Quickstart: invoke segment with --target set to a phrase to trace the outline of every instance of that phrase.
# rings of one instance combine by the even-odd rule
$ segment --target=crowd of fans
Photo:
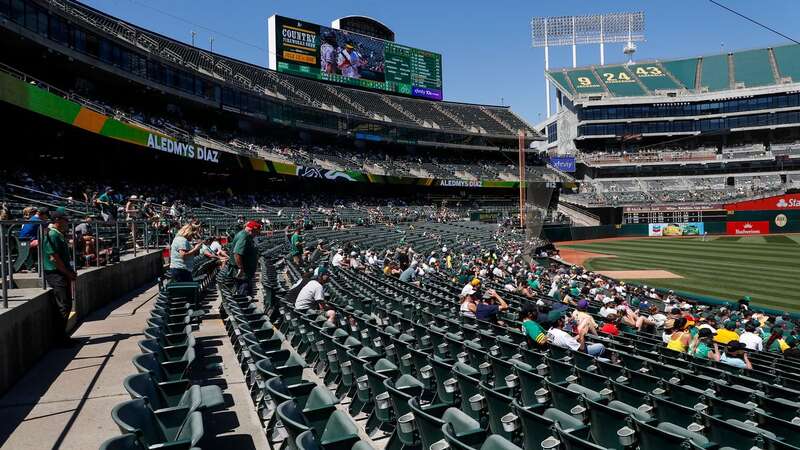
[[[400,245],[386,249],[362,248],[350,241],[328,250],[321,241],[314,248],[304,250],[299,230],[291,239],[291,255],[297,265],[316,268],[322,261],[337,269],[362,271],[423,285],[429,280],[450,281],[462,287],[459,297],[460,315],[501,324],[510,320],[519,323],[534,347],[555,346],[584,351],[595,357],[611,357],[602,343],[586,340],[587,335],[612,335],[645,333],[661,337],[663,345],[674,352],[716,361],[740,368],[752,368],[746,352],[761,351],[800,356],[796,321],[788,314],[769,314],[750,308],[751,297],[745,296],[737,301],[719,305],[702,304],[679,296],[673,292],[611,279],[560,261],[557,250],[543,248],[539,241],[526,241],[522,233],[512,227],[499,226],[492,237],[493,245],[489,245],[474,236],[443,236],[434,232],[423,236],[436,244],[437,250],[421,252],[400,240]],[[319,302],[324,308],[324,296],[316,284],[312,297],[309,290],[297,297],[296,306],[304,310]],[[509,294],[522,301],[519,316],[507,316],[510,302],[503,298]],[[312,279],[314,274],[308,274],[296,287]]]

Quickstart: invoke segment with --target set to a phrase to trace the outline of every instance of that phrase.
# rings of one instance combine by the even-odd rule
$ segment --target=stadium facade
[[[662,60],[551,70],[545,76],[556,88],[557,113],[536,128],[547,137],[546,148],[552,153],[576,155],[578,160],[576,179],[581,182],[581,193],[565,199],[586,207],[623,207],[629,212],[668,210],[723,210],[722,205],[729,202],[780,194],[796,189],[800,180],[800,65],[800,45],[783,45],[774,47],[674,60]]]

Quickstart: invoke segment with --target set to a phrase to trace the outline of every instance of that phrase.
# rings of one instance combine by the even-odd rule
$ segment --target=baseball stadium
[[[318,5],[248,2],[211,3],[80,0],[0,0],[0,112],[4,133],[0,183],[0,449],[542,450],[800,449],[800,42],[781,32],[800,11],[795,4],[747,5],[715,0],[692,2],[691,8],[647,3],[643,11],[610,13],[588,2],[524,6],[408,2],[404,10],[343,0]],[[440,8],[450,8],[433,35],[426,25]],[[692,50],[716,48],[718,35],[737,43],[710,53]],[[674,16],[685,22],[685,36],[675,36]],[[457,46],[434,37],[460,34]],[[510,73],[529,71],[537,86]],[[514,46],[521,30],[527,55]]]

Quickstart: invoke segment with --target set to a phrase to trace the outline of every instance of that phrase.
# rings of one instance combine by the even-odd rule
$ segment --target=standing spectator
[[[66,217],[63,213],[56,211],[51,216],[52,223],[49,227],[42,247],[44,276],[47,283],[53,290],[54,310],[54,334],[63,346],[69,346],[73,344],[66,331],[67,324],[72,307],[72,283],[76,280],[77,274],[69,264],[70,254],[66,237],[68,222]]]
[[[198,242],[193,244],[189,241],[196,236],[196,228],[190,224],[182,226],[178,232],[171,245],[170,254],[170,272],[172,280],[179,282],[189,282],[193,281],[192,273],[194,257],[199,253],[202,243]]]
[[[138,248],[138,245],[136,239],[136,221],[139,220],[142,212],[139,203],[139,197],[136,195],[131,195],[128,200],[125,206],[126,221],[128,221],[130,227],[132,242],[132,244]]]
[[[257,268],[258,255],[254,236],[260,231],[261,227],[260,222],[254,221],[249,221],[245,225],[242,235],[236,241],[233,250],[233,254],[235,263],[237,270],[235,277],[236,293],[239,295],[251,295],[253,279]]]
[[[302,227],[298,227],[291,236],[290,240],[291,252],[292,259],[295,264],[296,265],[300,266],[303,253],[303,239],[301,233]]]
[[[94,203],[100,210],[101,217],[107,222],[116,219],[117,209],[115,205],[115,190],[111,187],[107,187],[104,192],[95,199]]]

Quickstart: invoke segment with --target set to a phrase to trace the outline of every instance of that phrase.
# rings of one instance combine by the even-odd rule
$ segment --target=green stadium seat
[[[714,55],[703,57],[702,62],[702,69],[701,86],[707,88],[710,92],[730,89],[728,59],[728,54],[722,55]]]
[[[629,66],[629,70],[633,73],[646,88],[652,92],[659,90],[675,90],[683,87],[675,82],[667,73],[660,63],[656,62],[646,63],[636,64]]]
[[[112,411],[112,418],[122,433],[132,433],[136,435],[142,444],[151,449],[160,448],[190,449],[203,437],[203,422],[200,412],[189,413],[187,408],[171,408],[155,412],[149,408],[143,399],[137,399],[124,402],[115,406]]]
[[[442,430],[445,439],[451,448],[457,450],[478,450],[485,440],[487,435],[485,431],[481,426],[479,422],[460,410],[455,408],[449,408],[442,416],[443,423]]]
[[[147,450],[147,448],[141,444],[135,434],[130,433],[114,437],[107,440],[102,443],[99,448],[101,450]]]
[[[735,80],[736,83],[743,83],[745,87],[754,87],[758,86],[771,85],[776,83],[772,70],[768,49],[759,49],[733,53]]]
[[[783,78],[791,78],[793,82],[800,82],[800,45],[794,44],[772,48],[775,58],[779,74]]]
[[[695,82],[698,64],[698,58],[691,58],[689,59],[666,61],[662,62],[662,66],[678,80],[685,87],[691,90],[695,89]]]

